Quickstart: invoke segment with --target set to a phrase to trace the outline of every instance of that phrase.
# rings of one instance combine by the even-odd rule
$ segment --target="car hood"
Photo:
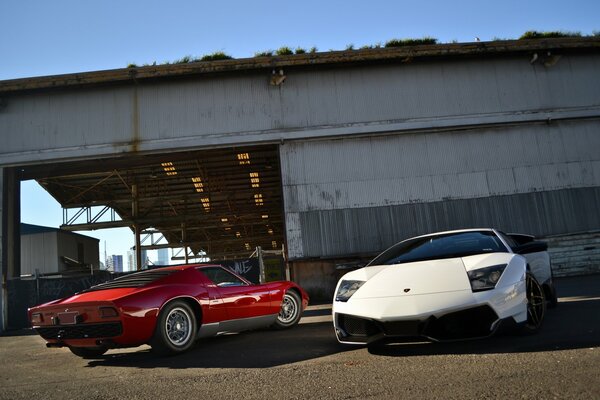
[[[467,271],[497,264],[508,263],[512,255],[505,253],[489,253],[458,258],[440,259],[390,265],[383,265],[366,267],[346,274],[341,280],[356,280],[365,282],[357,292],[353,295],[353,299],[386,297],[402,295],[418,295],[459,291],[467,290],[471,292],[471,286],[468,278]]]

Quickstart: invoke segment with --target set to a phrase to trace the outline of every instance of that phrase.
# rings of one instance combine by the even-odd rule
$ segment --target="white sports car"
[[[557,304],[546,243],[537,241],[530,235],[506,234],[493,229],[470,229],[435,233],[405,240],[389,248],[374,259],[365,267],[345,274],[337,284],[333,305],[333,319],[336,336],[341,343],[358,344],[369,344],[385,339],[405,340],[409,338],[422,337],[435,341],[441,341],[485,337],[510,327],[520,327],[526,332],[535,333],[542,324],[548,300],[550,307]]]

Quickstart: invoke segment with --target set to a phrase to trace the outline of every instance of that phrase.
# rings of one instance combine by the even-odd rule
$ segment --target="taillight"
[[[43,322],[43,315],[40,313],[33,313],[31,317],[31,320],[32,324],[39,324]]]
[[[118,311],[113,307],[100,307],[99,310],[100,316],[103,318],[108,318],[117,317],[118,315]]]

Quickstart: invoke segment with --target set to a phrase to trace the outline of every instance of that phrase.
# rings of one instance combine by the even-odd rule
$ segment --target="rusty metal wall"
[[[280,147],[288,248],[290,259],[343,256],[377,252],[404,238],[433,231],[471,227],[491,227],[540,235],[559,234],[600,229],[600,124],[594,120],[498,127],[456,132],[406,134],[344,139],[289,142]]]
[[[600,56],[596,54],[565,54],[554,66],[546,67],[539,63],[531,64],[528,56],[477,59],[420,61],[414,63],[287,70],[285,83],[279,87],[269,85],[271,70],[236,75],[217,75],[168,81],[26,93],[18,93],[3,97],[5,106],[0,111],[0,133],[4,142],[0,152],[0,165],[12,165],[60,159],[75,159],[132,152],[151,152],[321,137],[503,123],[600,116]]]

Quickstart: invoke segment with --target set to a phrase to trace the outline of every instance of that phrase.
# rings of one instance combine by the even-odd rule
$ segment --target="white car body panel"
[[[354,317],[381,324],[403,321],[425,324],[432,319],[436,319],[462,312],[489,306],[497,317],[490,324],[490,335],[501,320],[510,320],[516,323],[524,323],[527,319],[527,304],[525,277],[528,263],[534,276],[541,282],[550,277],[549,260],[547,252],[534,253],[526,257],[513,253],[503,240],[507,252],[487,253],[454,258],[446,258],[397,264],[368,266],[348,273],[341,278],[336,287],[336,295],[342,281],[362,281],[366,282],[346,301],[338,301],[334,298],[333,305],[334,325],[338,339],[341,343],[362,344],[367,343],[369,339],[354,338],[346,341],[338,317]],[[498,265],[507,265],[493,289],[473,292],[467,272]],[[467,230],[444,232],[444,234],[478,231],[496,232],[489,230]]]

